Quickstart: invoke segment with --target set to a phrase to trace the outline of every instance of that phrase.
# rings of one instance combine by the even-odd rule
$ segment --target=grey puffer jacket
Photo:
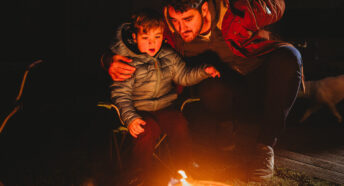
[[[128,125],[135,119],[142,117],[137,114],[136,110],[145,111],[156,111],[162,109],[171,105],[173,101],[177,99],[176,84],[184,86],[190,86],[196,84],[210,76],[204,72],[205,65],[197,68],[188,68],[179,54],[168,45],[163,44],[159,52],[153,57],[146,54],[139,53],[131,37],[131,24],[125,23],[117,30],[117,41],[113,43],[110,47],[113,53],[128,57],[132,59],[130,65],[134,66],[136,70],[132,77],[124,81],[117,81],[112,83],[111,87],[111,100],[118,108],[123,122]]]

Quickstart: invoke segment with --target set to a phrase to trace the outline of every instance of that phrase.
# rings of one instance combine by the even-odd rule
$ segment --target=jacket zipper
[[[156,98],[158,93],[158,89],[160,86],[160,80],[161,82],[160,73],[161,75],[160,69],[158,63],[158,61],[154,58],[153,57],[155,67],[157,71],[156,70],[157,79],[154,91],[153,97]],[[154,104],[154,110],[156,110],[157,104]]]

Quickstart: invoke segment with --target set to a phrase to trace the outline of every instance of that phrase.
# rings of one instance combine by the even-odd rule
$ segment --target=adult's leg
[[[301,78],[301,66],[302,64],[301,55],[296,48],[289,46],[287,47],[282,47],[276,51],[266,56],[266,60],[263,65],[265,73],[263,76],[263,80],[265,80],[262,101],[263,99],[263,112],[262,127],[258,138],[258,142],[273,147],[276,142],[276,140],[285,127],[285,122],[290,110],[293,105],[300,86]]]
[[[225,132],[229,128],[233,128],[229,124],[231,125],[235,119],[236,113],[236,109],[234,109],[235,104],[233,103],[236,87],[234,82],[238,82],[236,76],[234,79],[231,73],[222,73],[220,79],[216,78],[213,78],[205,80],[201,83],[193,88],[197,98],[200,98],[200,102],[191,103],[186,106],[183,112],[190,124],[190,128],[194,143],[207,146],[208,150],[215,150],[217,147],[225,145],[229,138],[228,138],[231,134]]]
[[[175,163],[175,167],[178,169],[185,169],[188,164],[191,160],[191,139],[189,135],[188,124],[187,120],[183,116],[182,112],[172,107],[171,107],[155,112],[154,113],[163,132],[167,134],[169,145],[171,149],[171,154],[173,159]]]
[[[285,122],[289,112],[295,100],[301,81],[301,56],[297,49],[293,47],[281,47],[281,48],[265,56],[264,57],[264,61],[261,67],[247,75],[247,83],[249,95],[248,99],[250,100],[253,111],[251,114],[255,114],[258,116],[255,121],[259,126],[260,129],[256,145],[251,150],[251,157],[249,162],[249,180],[260,181],[268,179],[273,176],[274,164],[274,155],[273,146],[275,145],[277,138],[285,127]]]

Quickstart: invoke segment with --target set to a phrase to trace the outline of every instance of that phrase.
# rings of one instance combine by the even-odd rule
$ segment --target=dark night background
[[[100,66],[100,56],[107,47],[117,26],[137,7],[150,6],[159,8],[159,0],[146,1],[134,0],[84,0],[62,1],[24,0],[15,0],[2,5],[3,12],[1,25],[0,90],[0,114],[1,122],[12,107],[26,66],[36,60],[41,59],[45,61],[30,72],[23,98],[23,109],[10,120],[4,130],[0,135],[0,180],[11,181],[19,179],[17,175],[24,175],[23,182],[34,179],[29,176],[34,174],[38,165],[45,167],[53,160],[59,162],[78,155],[70,154],[68,150],[81,147],[90,154],[97,154],[99,159],[106,156],[99,146],[108,144],[103,134],[107,134],[109,126],[102,123],[96,108],[96,102],[107,98],[107,85],[109,78],[106,73]],[[284,17],[277,23],[269,27],[283,39],[289,41],[298,46],[303,56],[306,79],[313,80],[322,78],[326,76],[342,74],[344,70],[344,31],[343,27],[344,9],[344,2],[340,0],[286,0],[286,11]],[[307,44],[305,48],[300,46]]]

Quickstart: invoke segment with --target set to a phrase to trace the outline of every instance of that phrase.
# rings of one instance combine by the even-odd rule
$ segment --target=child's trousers
[[[191,139],[189,135],[188,123],[181,111],[173,107],[169,107],[158,111],[150,112],[139,112],[146,124],[144,127],[144,132],[139,135],[138,138],[134,139],[134,145],[132,151],[132,159],[131,157],[132,168],[147,170],[151,168],[153,156],[154,147],[162,133],[167,135],[168,146],[172,157],[173,163],[175,169],[184,169],[191,160]]]

